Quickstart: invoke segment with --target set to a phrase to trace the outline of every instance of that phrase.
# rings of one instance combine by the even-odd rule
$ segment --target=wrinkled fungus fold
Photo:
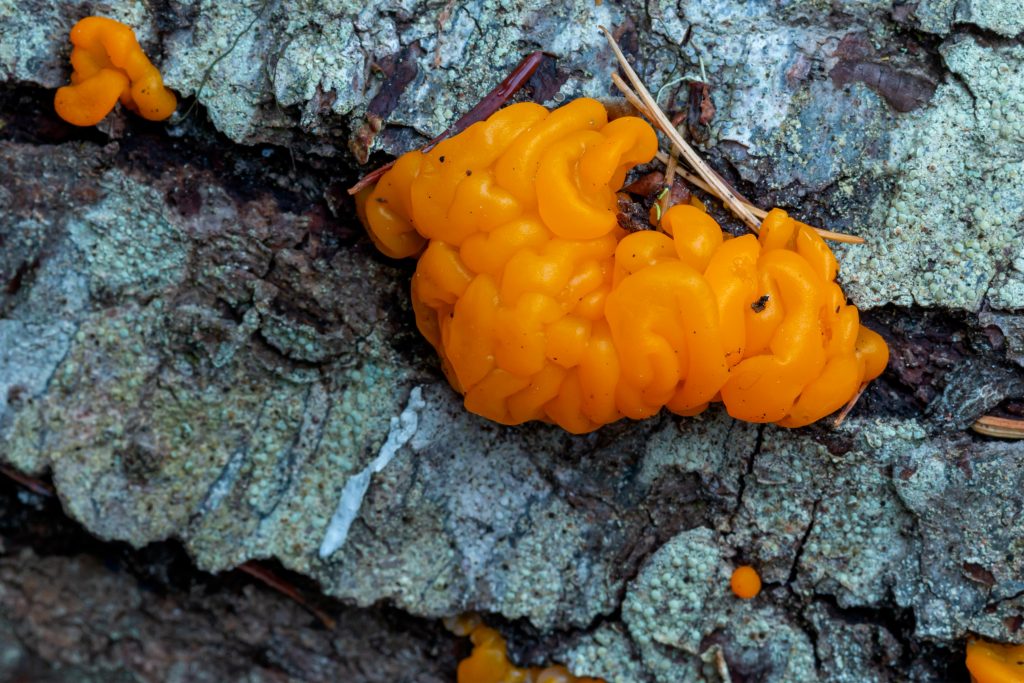
[[[92,16],[80,20],[70,31],[70,40],[74,46],[70,58],[73,69],[70,85],[59,88],[55,96],[55,108],[59,116],[70,123],[80,126],[91,126],[100,122],[113,108],[117,102],[148,120],[158,121],[168,118],[175,110],[177,103],[175,95],[165,87],[159,72],[145,55],[131,28],[115,20],[103,17]]]
[[[585,433],[624,417],[643,419],[665,407],[680,415],[695,415],[719,400],[735,418],[799,428],[841,408],[887,365],[888,350],[880,335],[860,325],[858,314],[835,281],[839,266],[831,250],[814,231],[775,208],[765,218],[758,236],[731,237],[707,213],[693,205],[675,205],[664,214],[660,231],[627,232],[617,224],[617,193],[630,169],[653,158],[658,146],[653,128],[637,117],[609,120],[603,104],[584,97],[552,111],[531,103],[513,104],[426,152],[405,153],[377,185],[358,196],[360,215],[377,247],[390,258],[419,257],[411,289],[417,326],[441,356],[443,369],[470,411],[507,425],[537,420],[554,423],[573,433]]]

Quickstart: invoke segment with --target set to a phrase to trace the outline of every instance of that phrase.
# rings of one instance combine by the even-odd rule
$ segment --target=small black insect
[[[756,313],[762,312],[765,308],[770,298],[768,294],[762,296],[751,304],[751,309]]]

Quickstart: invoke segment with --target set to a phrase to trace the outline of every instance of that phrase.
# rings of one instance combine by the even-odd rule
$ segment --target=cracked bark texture
[[[179,546],[161,542],[136,551],[120,543],[96,542],[60,514],[58,504],[25,493],[6,481],[0,484],[0,542],[0,681],[42,683],[161,681],[283,683],[294,681],[401,681],[405,683],[443,683],[450,680],[461,644],[437,624],[411,618],[391,609],[368,611],[321,601],[320,607],[336,618],[337,626],[325,628],[299,605],[239,572],[214,577],[194,570]]]
[[[476,609],[503,623],[521,663],[567,660],[577,672],[618,680],[923,681],[957,679],[966,634],[1022,641],[1021,448],[973,436],[963,428],[985,410],[1020,411],[1024,282],[1024,94],[1024,19],[1016,2],[738,2],[465,2],[60,2],[0,0],[0,459],[27,473],[51,473],[65,510],[93,534],[138,545],[178,538],[201,569],[220,572],[253,558],[273,558],[349,604],[350,619],[373,619],[379,602],[428,619]],[[789,431],[737,423],[715,408],[695,420],[662,416],[576,438],[539,424],[510,430],[465,414],[413,326],[406,291],[411,265],[382,259],[363,236],[342,189],[361,172],[357,162],[407,150],[446,128],[533,48],[553,52],[524,94],[550,105],[581,95],[610,97],[611,58],[596,25],[610,26],[668,109],[686,109],[688,88],[676,79],[706,73],[715,109],[703,150],[757,204],[788,207],[804,220],[862,234],[868,245],[839,248],[843,286],[892,346],[893,362],[843,426]],[[65,31],[90,12],[128,21],[183,102],[181,115],[160,126],[117,114],[95,130],[71,130],[51,113],[52,90],[67,78]],[[415,436],[373,480],[345,545],[323,559],[317,552],[346,481],[373,460],[416,385],[427,399]],[[5,559],[14,593],[28,593],[17,572],[101,576],[88,560],[58,561],[29,554]],[[767,586],[758,602],[736,604],[727,593],[728,570],[739,561],[759,566]],[[15,641],[38,637],[14,624]]]

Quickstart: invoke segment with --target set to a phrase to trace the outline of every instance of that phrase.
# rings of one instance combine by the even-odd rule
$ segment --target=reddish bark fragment
[[[507,100],[526,84],[547,54],[541,51],[535,51],[524,58],[516,68],[494,89],[473,108],[450,127],[423,147],[421,151],[429,151],[439,142],[460,132],[472,124],[487,118],[503,106]],[[349,195],[355,195],[364,188],[373,184],[393,166],[394,162],[392,161],[366,175],[348,190]]]
[[[623,193],[617,194],[617,221],[620,227],[630,232],[635,232],[651,228],[647,211],[642,204]]]
[[[418,73],[416,59],[422,52],[417,41],[395,55],[388,56],[375,65],[387,78],[368,105],[366,119],[352,137],[349,144],[350,149],[360,164],[364,164],[368,159],[371,147],[378,133],[383,129],[385,120],[397,106],[402,95]]]
[[[992,573],[980,564],[968,562],[962,564],[963,574],[969,579],[990,588],[997,583],[996,579]]]
[[[715,108],[710,95],[710,85],[700,81],[690,81],[689,86],[689,95],[687,115],[687,126],[692,139],[700,143],[707,142],[710,136],[710,129],[709,124],[715,113]]]
[[[926,105],[931,99],[937,86],[931,79],[879,60],[874,49],[862,33],[854,33],[846,36],[839,43],[833,55],[839,59],[829,74],[834,86],[838,89],[855,82],[862,82],[881,96],[898,112],[905,113]]]

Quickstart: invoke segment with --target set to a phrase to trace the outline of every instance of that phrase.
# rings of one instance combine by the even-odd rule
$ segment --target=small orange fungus
[[[412,284],[412,303],[419,329],[437,350],[450,383],[464,395],[466,409],[504,424],[550,421],[573,433],[588,432],[625,417],[643,420],[665,407],[679,415],[695,415],[719,400],[735,418],[799,428],[838,410],[887,365],[888,350],[880,335],[860,325],[858,312],[835,282],[839,264],[816,232],[775,208],[764,220],[759,233],[731,239],[701,207],[677,204],[662,216],[661,231],[628,232],[617,224],[617,193],[630,169],[653,158],[658,144],[653,128],[637,117],[610,120],[603,104],[583,97],[552,111],[533,103],[512,104],[426,152],[414,151],[401,156],[375,187],[356,197],[360,214],[379,250],[393,258],[420,256]]]
[[[458,635],[465,635],[462,628],[474,624],[468,634],[474,646],[471,655],[459,663],[457,671],[457,683],[605,683],[601,680],[587,677],[579,678],[574,676],[563,666],[519,668],[508,661],[506,642],[496,630],[485,626],[477,618],[470,622],[460,619],[456,628],[451,629]]]
[[[1001,644],[973,638],[968,641],[967,647],[966,664],[974,683],[1024,683],[1024,645]]]
[[[74,46],[70,58],[73,69],[70,85],[58,88],[55,98],[55,108],[59,116],[75,126],[94,126],[109,113],[117,102],[147,119],[157,121],[168,118],[175,110],[177,103],[175,95],[164,86],[159,72],[143,52],[131,28],[113,19],[92,16],[82,19],[71,29],[70,38]]]
[[[741,599],[751,599],[755,597],[759,594],[762,585],[760,576],[754,568],[748,565],[743,565],[735,569],[732,574],[730,581],[730,586],[734,594]]]

